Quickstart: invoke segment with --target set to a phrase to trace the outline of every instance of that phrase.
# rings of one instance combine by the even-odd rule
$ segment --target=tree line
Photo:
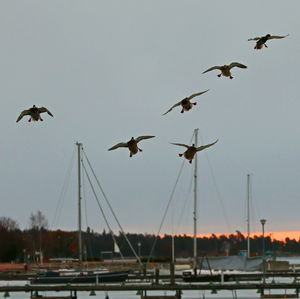
[[[77,231],[49,230],[47,221],[39,210],[36,214],[32,214],[30,218],[30,228],[21,230],[17,222],[12,219],[5,217],[0,217],[0,262],[37,262],[41,252],[43,253],[44,261],[46,261],[50,258],[78,258]],[[247,238],[238,231],[233,234],[217,236],[213,234],[209,237],[197,238],[198,252],[198,256],[213,256],[236,255],[247,248]],[[145,234],[127,233],[127,238],[138,255],[145,258],[149,256],[152,246],[156,242],[152,255],[153,258],[170,259],[172,252],[172,235],[156,236],[152,234]],[[104,230],[102,233],[95,232],[89,228],[82,233],[83,251],[83,258],[86,260],[99,260],[114,256],[119,256],[114,251],[116,247],[111,233]],[[272,239],[266,235],[264,239],[265,245],[265,249],[268,253],[276,255],[291,254],[300,254],[300,240],[286,238],[284,242]],[[175,257],[180,258],[184,258],[193,256],[193,237],[185,235],[176,235],[174,238]],[[123,235],[120,233],[113,236],[123,256],[128,257],[135,256]],[[258,235],[251,238],[250,242],[252,255],[262,255],[262,244],[263,240],[262,235]]]

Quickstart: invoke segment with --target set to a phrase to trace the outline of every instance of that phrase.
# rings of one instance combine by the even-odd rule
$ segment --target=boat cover
[[[216,270],[229,270],[252,271],[258,271],[262,269],[262,258],[260,257],[251,257],[249,258],[245,256],[229,256],[225,257],[215,257],[199,258],[198,263],[199,270],[200,269],[210,270],[208,269]]]

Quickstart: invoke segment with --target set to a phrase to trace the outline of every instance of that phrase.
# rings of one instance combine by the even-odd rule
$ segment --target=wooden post
[[[176,297],[177,299],[181,299],[181,297],[182,291],[180,290],[176,290]]]
[[[170,284],[173,285],[175,284],[175,269],[174,264],[172,261],[170,264]]]
[[[222,269],[221,274],[221,284],[224,284],[224,272]]]
[[[155,284],[157,284],[158,286],[159,282],[159,272],[160,272],[158,267],[156,268],[155,269]]]

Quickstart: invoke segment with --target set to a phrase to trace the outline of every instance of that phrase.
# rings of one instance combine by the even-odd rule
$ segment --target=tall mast
[[[247,253],[248,259],[250,256],[250,174],[247,174]]]
[[[82,242],[81,223],[81,151],[82,143],[80,143],[76,142],[76,144],[78,152],[78,252],[79,264],[81,268],[82,262]]]
[[[172,262],[175,263],[175,251],[174,236],[174,231],[172,234],[172,239],[171,237],[172,243]]]
[[[194,269],[196,273],[197,265],[197,155],[196,153],[194,160],[195,160],[194,169],[194,210],[193,214],[194,226]],[[195,140],[195,147],[197,147],[198,139],[198,129],[196,129],[194,130]]]

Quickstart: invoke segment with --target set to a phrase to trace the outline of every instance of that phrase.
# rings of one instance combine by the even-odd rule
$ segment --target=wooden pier
[[[262,298],[272,299],[279,298],[299,298],[299,295],[297,294],[262,294],[261,297]]]
[[[203,290],[215,290],[219,291],[224,290],[274,290],[279,289],[300,291],[300,283],[251,283],[233,283],[208,283],[186,284],[142,284],[138,283],[134,284],[117,284],[95,285],[71,285],[73,284],[65,285],[35,285],[13,286],[0,286],[0,293],[9,292],[45,292],[50,291],[57,292],[61,291],[68,292],[79,292],[84,291],[88,292],[93,291],[160,291],[180,291]]]
[[[77,299],[77,297],[71,296],[43,296],[40,295],[36,296],[31,296],[30,299],[39,299],[43,298],[52,299]]]
[[[300,276],[300,273],[278,273],[274,272],[266,274],[266,277],[289,277],[294,281],[289,283],[273,282],[263,283],[262,274],[248,274],[244,276],[240,274],[229,274],[231,279],[225,280],[220,279],[194,283],[187,283],[182,281],[182,276],[172,275],[159,275],[159,273],[153,274],[131,276],[127,282],[120,284],[78,284],[56,285],[30,285],[30,284],[15,286],[0,286],[0,293],[8,294],[16,292],[29,293],[32,299],[42,298],[39,293],[52,292],[59,292],[53,296],[48,296],[44,295],[43,298],[53,299],[64,298],[77,299],[77,292],[88,292],[92,293],[98,291],[107,292],[122,291],[120,292],[134,291],[141,295],[140,299],[181,299],[182,292],[195,291],[209,291],[214,292],[226,290],[235,293],[239,290],[257,290],[260,294],[261,298],[299,298],[300,282],[297,278]],[[159,291],[164,292],[169,291],[175,294],[172,296],[149,296],[146,292]],[[258,281],[251,281],[251,279],[261,279]],[[275,293],[278,293],[280,289],[280,295]],[[68,297],[65,293],[70,294]]]
[[[262,278],[262,273],[236,273],[224,272],[224,277],[228,277],[227,281],[234,281],[238,280],[241,281],[254,279],[254,280]],[[159,279],[168,280],[170,279],[170,274],[152,273],[139,274],[135,273],[136,274],[129,274],[129,280],[154,280],[158,277]],[[300,280],[300,271],[268,271],[264,274],[266,278],[273,277],[292,277]],[[9,281],[12,280],[29,280],[35,277],[36,274],[18,274],[4,273],[0,273],[0,280],[5,280]],[[174,279],[182,279],[182,275],[174,274]],[[221,274],[213,274],[212,277],[221,277]],[[218,280],[221,281],[221,279]]]

